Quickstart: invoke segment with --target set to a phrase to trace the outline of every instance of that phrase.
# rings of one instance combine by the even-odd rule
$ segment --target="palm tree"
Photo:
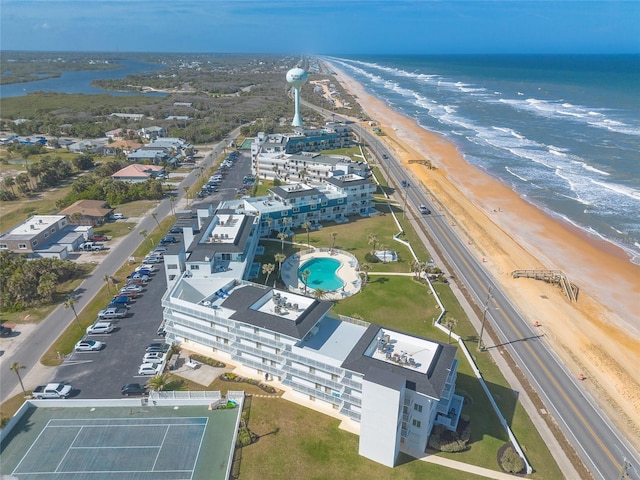
[[[263,264],[262,267],[262,273],[267,275],[266,276],[265,281],[265,286],[267,283],[270,275],[275,269],[275,265],[273,264]]]
[[[8,177],[4,177],[3,181],[6,187],[10,188],[13,196],[15,197],[15,192],[13,187],[16,183],[15,178],[11,176],[6,176]]]
[[[176,200],[175,199],[173,196],[170,196],[169,198],[172,215],[175,215],[175,211],[174,204]]]
[[[292,222],[293,221],[291,217],[285,217],[282,219],[283,231],[286,232],[289,228],[289,226]]]
[[[453,330],[457,325],[457,319],[448,316],[444,323],[444,325],[448,330],[448,344],[450,344],[451,334]]]
[[[170,375],[167,373],[160,373],[162,374],[156,375],[149,380],[148,385],[151,390],[157,391],[161,391],[165,390],[170,383]]]
[[[157,211],[151,214],[151,215],[155,221],[158,227],[158,229],[161,229],[161,227],[157,219],[158,215]]]
[[[309,269],[307,269],[302,272],[300,272],[300,275],[302,278],[304,286],[304,295],[308,294],[307,293],[307,280],[310,274],[311,273]]]
[[[338,234],[337,232],[333,232],[329,234],[332,238],[332,243],[331,250],[333,250],[335,246],[336,238]]]
[[[79,321],[77,313],[75,309],[76,300],[74,297],[70,296],[63,304],[65,308],[65,309],[69,308],[73,311],[77,325],[80,330],[82,329],[81,325]]]
[[[25,390],[19,370],[22,369],[27,368],[17,362],[13,362],[10,367],[10,370],[15,372],[18,377],[20,385],[24,395],[26,395],[26,390]]]
[[[284,233],[278,233],[277,237],[281,240],[281,251],[283,254],[284,246],[284,242],[285,240],[288,236]]]
[[[51,271],[46,273],[42,274],[38,282],[37,292],[45,301],[51,302],[56,288],[57,275]]]
[[[143,239],[147,239],[151,242],[150,243],[150,246],[153,247],[153,243],[152,243],[150,238],[148,239],[148,234],[147,230],[145,229],[142,230],[138,233],[145,238]]]
[[[310,249],[310,236],[309,232],[310,232],[311,223],[307,221],[300,226],[306,231],[307,235],[307,245]]]
[[[313,295],[316,300],[321,300],[327,297],[328,291],[324,289],[320,288],[313,290]]]
[[[286,255],[283,254],[283,253],[279,253],[274,256],[276,262],[278,262],[278,266],[279,270],[281,270],[281,266],[283,261],[286,259]]]
[[[108,274],[104,274],[103,279],[105,282],[106,283],[109,295],[110,295],[110,277]]]
[[[189,207],[189,188],[188,186],[184,186],[182,187],[185,192],[186,204],[187,202],[187,207]]]
[[[421,272],[423,267],[423,263],[418,260],[415,260],[411,262],[411,267],[415,277],[416,277],[417,280],[420,276],[420,272]]]
[[[372,245],[372,249],[371,253],[374,254],[375,254],[376,246],[378,242],[378,239],[376,234],[370,233],[368,236],[368,244],[371,245]]]
[[[364,263],[360,265],[360,269],[364,274],[364,284],[366,285],[368,282],[369,278],[368,273],[370,269],[371,268],[369,264],[365,263]]]

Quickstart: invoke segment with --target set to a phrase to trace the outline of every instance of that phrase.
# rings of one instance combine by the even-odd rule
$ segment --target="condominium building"
[[[288,228],[299,225],[279,220],[297,215],[296,222],[316,218],[323,221],[321,214],[334,215],[333,207],[347,207],[350,194],[354,200],[361,183],[352,184],[354,192],[335,197],[336,203],[329,206],[330,193],[339,191],[349,179],[336,180],[326,186],[328,193],[308,185],[291,185],[273,188],[271,196],[227,202],[214,212],[208,209],[198,209],[198,234],[191,228],[184,228],[184,243],[170,246],[164,256],[168,288],[162,299],[167,342],[175,343],[189,350],[254,370],[256,375],[272,379],[291,389],[295,396],[333,409],[346,421],[354,422],[360,431],[359,451],[361,455],[388,466],[394,466],[402,446],[424,452],[433,425],[440,424],[451,430],[456,429],[462,406],[462,398],[454,394],[457,372],[456,347],[385,328],[359,320],[339,316],[330,311],[333,303],[247,281],[256,273],[255,256],[260,238],[275,228]]]

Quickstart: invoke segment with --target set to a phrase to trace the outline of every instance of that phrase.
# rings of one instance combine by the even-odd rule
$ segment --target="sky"
[[[181,0],[0,0],[0,50],[134,52],[320,54],[337,55],[360,54],[461,54],[576,53],[581,54],[640,53],[640,1],[590,0],[583,1],[517,0],[488,1],[478,0],[311,0],[213,0],[203,1]]]

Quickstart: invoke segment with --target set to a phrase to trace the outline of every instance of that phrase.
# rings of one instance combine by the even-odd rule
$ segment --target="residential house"
[[[132,183],[139,182],[143,182],[150,179],[156,178],[160,173],[164,171],[164,167],[156,165],[132,164],[118,171],[110,176],[114,179]]]
[[[70,224],[83,225],[91,225],[93,226],[102,224],[106,221],[113,211],[113,209],[108,206],[105,201],[99,200],[79,200],[60,212],[61,215],[67,215]]]

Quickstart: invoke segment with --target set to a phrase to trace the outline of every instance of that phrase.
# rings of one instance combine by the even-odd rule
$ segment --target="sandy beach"
[[[486,267],[528,320],[540,323],[546,339],[572,372],[586,375],[585,386],[636,447],[640,447],[640,371],[635,367],[640,361],[640,266],[633,264],[627,254],[610,243],[590,237],[580,230],[553,218],[524,200],[509,188],[483,172],[467,163],[455,146],[438,135],[428,132],[411,119],[394,111],[384,103],[366,92],[362,86],[332,64],[337,80],[356,97],[366,113],[378,123],[384,134],[380,137],[422,187],[451,219],[479,258],[484,258]],[[517,269],[540,269],[561,270],[580,288],[579,301],[573,305],[556,286],[531,279],[512,279],[511,272]],[[408,164],[409,159],[429,159],[437,169],[431,170],[419,164]]]

